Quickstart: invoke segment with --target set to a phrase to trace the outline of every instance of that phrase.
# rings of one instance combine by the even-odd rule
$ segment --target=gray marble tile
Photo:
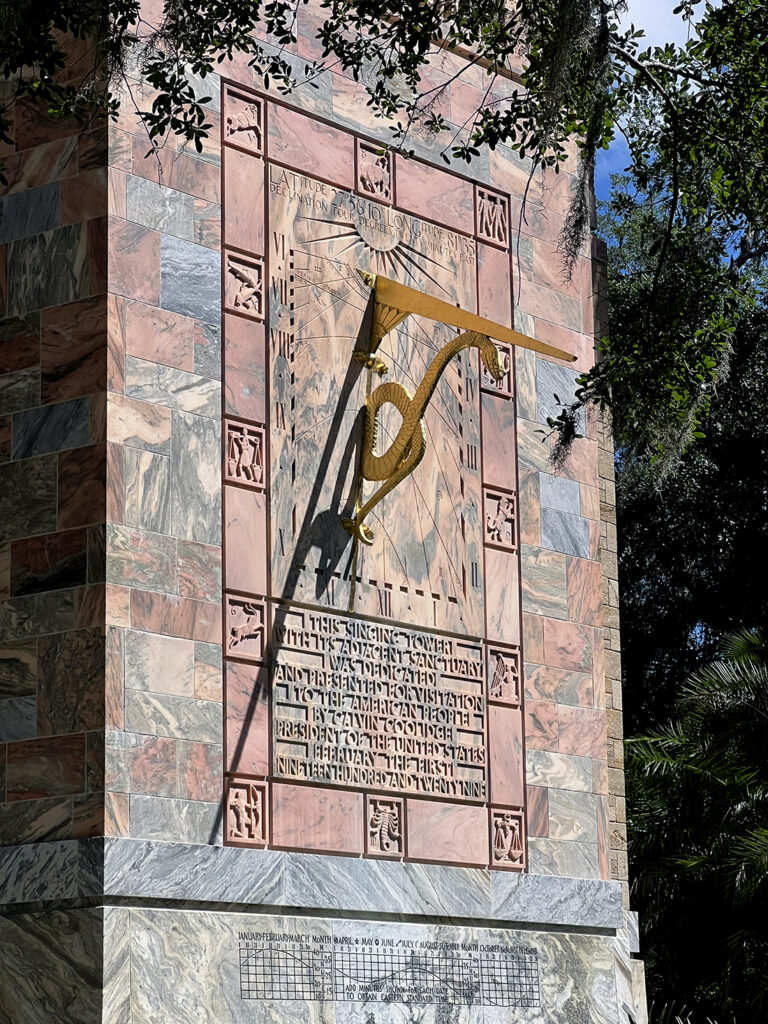
[[[12,644],[7,644],[0,648],[0,699],[14,697],[35,696],[37,681],[37,642],[35,638],[28,640],[20,640]]]
[[[640,953],[639,923],[638,916],[636,911],[626,911],[625,925],[628,939],[628,945],[630,953]]]
[[[27,460],[21,463],[9,463],[0,465],[0,542],[27,536],[55,531],[57,524],[57,457],[51,456]]]
[[[279,905],[283,898],[283,863],[286,855],[278,851],[251,850],[222,846],[193,847],[180,843],[146,841],[135,839],[108,839],[105,843],[104,874],[104,893],[115,896],[136,896],[232,904]]]
[[[135,175],[126,175],[127,219],[151,229],[192,241],[194,230],[194,201],[192,196]]]
[[[535,321],[532,315],[523,312],[515,308],[514,315],[514,328],[519,332],[534,338],[536,337],[535,325]]]
[[[597,822],[598,812],[597,803],[598,797],[589,793],[549,789],[549,838],[595,844],[598,842],[598,827]]]
[[[54,1021],[58,1024],[102,1021],[102,912],[100,907],[13,915],[0,918],[0,1020],[9,1024],[31,1024]]]
[[[526,781],[528,785],[537,785],[549,788],[591,793],[593,789],[592,782],[592,765],[591,758],[533,749],[527,749],[526,754]]]
[[[60,228],[11,242],[8,248],[8,290],[7,315],[13,316],[50,306],[65,304],[87,296],[90,288],[88,261],[88,225],[84,223]],[[34,274],[29,272],[30,267],[46,268],[44,272]]]
[[[72,835],[72,797],[57,797],[52,798],[18,801],[0,804],[0,847],[18,843],[48,842],[59,839],[70,839]]]
[[[12,459],[17,460],[83,446],[90,442],[90,399],[83,397],[17,413],[13,416],[12,433]]]
[[[68,840],[0,847],[0,905],[41,901],[72,899],[80,894],[81,888],[79,881],[80,845],[76,840]]]
[[[102,1022],[112,1024],[131,1024],[130,976],[131,968],[131,953],[130,912],[127,908],[105,907],[103,913],[103,998]]]
[[[195,642],[182,638],[129,630],[124,633],[125,669],[125,684],[127,688],[192,697],[194,693]]]
[[[196,373],[217,380],[221,379],[221,329],[219,325],[202,323],[196,328],[194,347],[194,367]]]
[[[172,413],[173,434],[172,457],[172,479],[174,483],[171,504],[171,523],[174,536],[209,544],[219,544],[221,539],[221,514],[220,421],[176,411]]]
[[[530,837],[529,842],[529,870],[533,874],[562,876],[572,878],[598,878],[599,874],[597,846],[591,844]]]
[[[536,366],[537,380],[538,416],[539,423],[546,423],[548,417],[556,418],[564,405],[569,405],[574,401],[576,386],[577,372],[539,358]]]
[[[139,690],[127,690],[125,696],[125,728],[130,731],[147,735],[165,736],[181,739],[197,740],[210,743],[222,743],[221,707],[217,702],[201,700],[164,693],[158,693]]]
[[[211,73],[203,77],[186,68],[185,73],[186,80],[193,88],[198,99],[209,97],[208,101],[202,104],[204,108],[216,112],[221,110],[220,96],[221,92],[221,77],[217,74]]]
[[[171,466],[169,457],[126,446],[124,450],[125,466],[125,498],[124,521],[126,525],[156,533],[170,533],[170,493],[171,489],[170,470]]]
[[[0,742],[8,742],[36,737],[36,700],[35,696],[0,699]]]
[[[195,642],[195,662],[219,668],[222,666],[223,661],[221,645],[202,642]]]
[[[74,590],[64,590],[13,598],[0,603],[0,643],[47,633],[57,633],[75,629],[77,625],[75,611],[75,596],[79,588]]]
[[[149,590],[176,593],[176,546],[174,538],[162,534],[140,531],[110,522],[107,526],[106,578],[108,583],[127,586],[136,586]]]
[[[580,486],[578,482],[561,477],[555,477],[548,473],[539,473],[540,493],[540,500],[542,508],[554,509],[577,516],[581,516]]]
[[[541,507],[541,531],[542,547],[581,558],[589,558],[589,521],[577,515],[570,515],[552,508]]]
[[[622,918],[622,899],[620,883],[584,879],[558,878],[547,875],[519,874],[494,870],[491,874],[491,918],[529,924],[572,926],[616,929]]]
[[[188,241],[164,235],[161,240],[161,307],[214,324],[219,323],[221,310],[221,256],[219,252]]]
[[[206,845],[221,841],[220,804],[151,796],[140,794],[132,794],[129,799],[129,826],[131,834],[138,838]]]
[[[125,394],[130,397],[165,406],[169,408],[213,418],[221,417],[221,386],[218,380],[205,377],[168,366],[128,356],[126,362]]]
[[[32,366],[6,374],[0,375],[0,415],[4,415],[40,405],[40,384],[41,378],[39,366]]]
[[[59,183],[53,183],[5,196],[0,199],[0,244],[30,235],[48,231],[56,227],[59,220]]]

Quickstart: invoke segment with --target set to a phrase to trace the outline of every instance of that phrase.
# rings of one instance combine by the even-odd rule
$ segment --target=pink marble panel
[[[557,619],[544,619],[544,643],[545,663],[552,667],[570,669],[580,672],[588,672],[592,669],[596,639],[594,629],[579,624]]]
[[[127,300],[124,307],[125,325],[125,344],[127,353],[142,359],[190,371],[194,370],[194,320],[179,314],[140,302]]]
[[[578,707],[560,706],[558,710],[559,740],[559,749],[561,753],[592,757],[599,759],[605,757],[607,738],[605,712]]]
[[[354,140],[352,136],[284,107],[269,103],[268,110],[268,135],[269,157],[288,165],[295,170],[328,180],[337,185],[350,189],[354,188]]]
[[[225,707],[226,711],[225,728],[226,758],[225,771],[250,775],[265,776],[269,773],[270,758],[269,743],[269,720],[268,675],[266,666],[260,665],[228,662],[225,667]]]
[[[474,234],[474,198],[472,185],[452,175],[414,160],[406,160],[398,154],[396,158],[397,204],[405,210],[438,222],[443,225],[470,234]]]
[[[41,395],[43,403],[57,402],[105,390],[107,362],[107,306],[105,296],[47,309],[41,313]]]
[[[552,751],[558,751],[558,709],[556,704],[537,700],[526,700],[525,707],[525,735],[527,747]]]
[[[531,664],[527,664],[524,674],[524,686],[526,699],[541,701],[552,701],[556,703],[588,707],[593,707],[593,681],[591,672],[580,672]]]
[[[178,796],[183,799],[211,802],[219,802],[222,797],[223,782],[221,774],[221,746],[197,741],[178,741]]]
[[[524,795],[523,723],[521,709],[498,705],[490,705],[487,712],[490,779],[490,799],[493,804],[508,806],[523,806]]]
[[[536,335],[537,339],[559,348],[576,356],[576,362],[569,364],[571,369],[584,370],[590,369],[595,360],[593,336],[563,327],[544,319],[536,319]],[[542,357],[550,361],[559,362],[548,357]]]
[[[408,859],[472,866],[487,866],[489,861],[488,823],[487,811],[483,806],[461,805],[439,801],[407,799]]]
[[[528,613],[522,613],[522,631],[523,635],[522,646],[523,659],[525,663],[544,664],[543,617]]]
[[[7,801],[15,801],[85,792],[85,733],[14,742],[7,745]]]
[[[536,786],[526,786],[526,804],[528,831],[529,836],[546,838],[549,836],[548,803],[548,788]]]
[[[221,604],[191,600],[173,595],[131,589],[131,621],[134,629],[187,638],[210,643],[219,643],[221,638]]]
[[[224,390],[225,412],[251,421],[264,422],[266,418],[265,389],[265,344],[263,324],[230,315],[224,315]]]
[[[602,604],[603,598],[602,567],[599,562],[569,557],[566,568],[569,618],[576,622],[599,627],[602,623]]]
[[[495,641],[514,645],[520,643],[520,613],[518,560],[516,554],[493,548],[485,548],[485,559],[486,632],[488,638]]]
[[[272,785],[272,846],[295,850],[312,850],[340,854],[362,854],[364,847],[364,803],[362,794],[343,790],[324,789],[314,786],[298,786],[276,783]]]
[[[105,166],[86,170],[73,177],[62,180],[60,188],[60,222],[62,226],[107,215],[107,168]]]
[[[264,161],[240,150],[227,148],[224,157],[225,201],[224,212],[224,243],[257,255],[264,255]]]
[[[264,493],[225,484],[224,498],[226,533],[225,550],[225,581],[227,589],[254,594],[265,594],[267,583],[266,558],[266,499]]]
[[[484,393],[481,400],[482,422],[483,477],[485,483],[511,490],[516,489],[515,463],[516,459],[516,445],[515,408],[514,403]]]
[[[510,287],[510,275],[509,256],[504,250],[478,242],[477,251],[478,283],[478,313],[504,326],[512,326],[511,318],[512,310]]]
[[[160,296],[160,234],[135,224],[110,217],[109,222],[109,250],[108,254],[110,290],[124,296],[141,300],[159,306]]]

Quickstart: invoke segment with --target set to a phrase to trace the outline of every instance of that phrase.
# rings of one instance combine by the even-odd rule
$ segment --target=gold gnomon
[[[495,340],[569,361],[576,359],[572,354],[541,342],[475,314],[381,276],[360,272],[362,278],[374,292],[373,320],[368,352],[357,349],[352,356],[368,369],[382,375],[387,372],[386,364],[375,355],[382,338],[411,315],[418,315],[464,331],[458,337],[444,345],[435,356],[415,394],[398,382],[382,383],[367,397],[365,405],[364,436],[360,475],[367,481],[382,481],[382,485],[356,512],[353,518],[342,518],[342,524],[346,530],[366,544],[372,544],[374,534],[364,521],[372,509],[420,463],[426,450],[426,434],[423,417],[441,376],[452,358],[465,348],[478,347],[484,366],[497,382],[503,378],[505,371]],[[386,404],[393,404],[402,415],[402,423],[394,440],[384,454],[376,455],[379,424],[379,409]]]

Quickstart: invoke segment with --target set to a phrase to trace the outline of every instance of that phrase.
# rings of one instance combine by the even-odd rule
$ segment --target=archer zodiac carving
[[[227,799],[227,823],[226,830],[227,840],[231,843],[254,846],[265,846],[267,837],[266,824],[266,785],[245,780],[232,779],[229,783]]]

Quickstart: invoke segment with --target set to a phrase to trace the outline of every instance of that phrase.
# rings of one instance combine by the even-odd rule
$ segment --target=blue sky
[[[644,45],[661,45],[667,42],[683,43],[687,37],[687,27],[680,17],[671,13],[679,0],[630,0],[628,14],[624,20],[627,26],[631,23],[645,31]],[[610,174],[624,169],[628,162],[628,152],[623,138],[619,135],[608,151],[601,151],[597,156],[595,179],[595,189],[598,199],[606,198],[609,192]]]

